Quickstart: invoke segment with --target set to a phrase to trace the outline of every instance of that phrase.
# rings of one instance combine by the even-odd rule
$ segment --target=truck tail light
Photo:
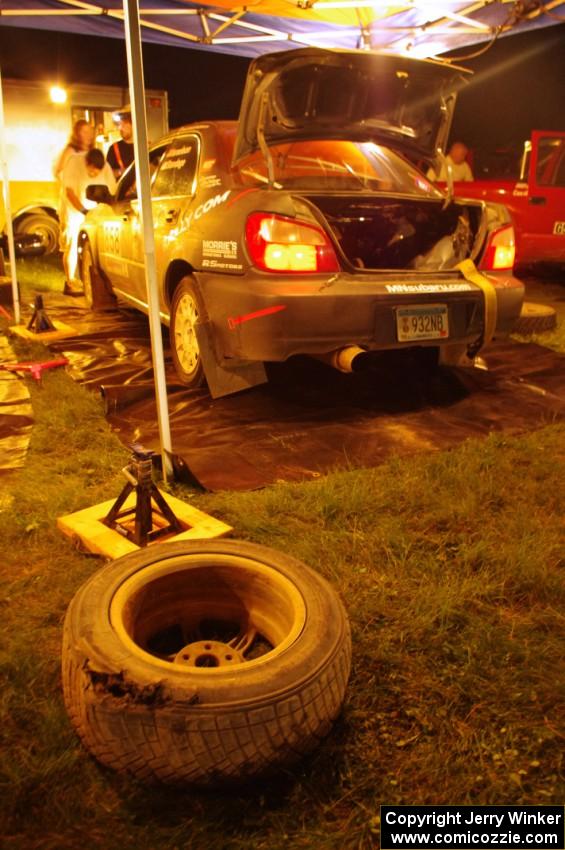
[[[515,246],[514,229],[512,225],[506,225],[490,233],[486,250],[482,261],[480,267],[485,270],[512,270],[515,259]]]
[[[246,225],[246,241],[253,264],[259,268],[267,271],[285,273],[310,273],[337,272],[340,267],[333,247],[327,235],[321,227],[272,213],[256,212],[248,217]]]

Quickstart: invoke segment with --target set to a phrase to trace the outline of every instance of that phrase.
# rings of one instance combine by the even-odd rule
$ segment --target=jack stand
[[[28,331],[32,331],[35,333],[40,333],[48,331],[56,331],[57,329],[49,317],[48,317],[43,304],[43,296],[38,294],[35,298],[32,316],[26,328]]]
[[[183,531],[182,525],[152,480],[152,459],[156,453],[145,449],[140,444],[133,444],[130,462],[123,470],[127,482],[112,507],[102,522],[140,547],[146,546],[160,536],[171,533],[177,534]],[[127,498],[135,489],[136,497],[135,506],[121,510]],[[157,506],[152,506],[152,500]]]

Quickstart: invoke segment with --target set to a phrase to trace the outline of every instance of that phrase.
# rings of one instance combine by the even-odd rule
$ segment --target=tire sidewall
[[[205,705],[214,708],[237,708],[252,703],[257,706],[301,689],[331,663],[345,643],[349,647],[349,627],[343,606],[332,589],[323,578],[296,560],[269,548],[237,541],[207,541],[191,543],[167,543],[128,555],[103,568],[81,587],[70,604],[67,614],[66,627],[70,653],[80,653],[79,661],[87,674],[118,674],[141,691],[158,685],[163,704]],[[170,672],[151,660],[150,656],[133,654],[123,643],[110,622],[110,607],[113,597],[124,581],[143,570],[149,575],[152,565],[187,554],[195,555],[199,553],[238,556],[252,559],[280,573],[294,584],[303,597],[306,608],[306,620],[301,633],[286,650],[259,665],[242,666],[225,674],[194,672],[171,668]]]

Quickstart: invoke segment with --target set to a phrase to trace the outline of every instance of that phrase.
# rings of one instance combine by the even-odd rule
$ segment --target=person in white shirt
[[[462,181],[469,182],[475,180],[470,166],[466,159],[468,152],[466,145],[461,142],[455,142],[451,147],[440,169],[439,174],[432,168],[427,171],[427,178],[433,182],[447,182],[447,174],[446,163],[448,163],[451,167],[454,182]]]
[[[81,225],[88,210],[97,205],[86,198],[86,190],[89,185],[106,185],[111,193],[115,192],[116,182],[110,166],[106,163],[102,152],[93,148],[86,153],[76,153],[68,159],[62,172],[63,197],[65,229],[63,235],[63,264],[66,277],[64,291],[66,295],[82,295],[81,289],[76,289],[75,285],[79,283],[77,270],[78,262],[78,236]]]

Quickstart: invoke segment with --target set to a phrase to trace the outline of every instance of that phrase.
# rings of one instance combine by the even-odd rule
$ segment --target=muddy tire
[[[514,333],[526,335],[553,330],[556,326],[557,322],[556,311],[551,307],[547,305],[530,302],[524,302],[520,315],[513,329]]]
[[[315,747],[330,729],[342,706],[350,668],[351,644],[347,617],[338,597],[324,579],[303,564],[272,549],[238,541],[198,541],[187,543],[165,543],[121,558],[96,573],[77,591],[65,618],[62,665],[64,699],[71,721],[87,749],[104,765],[143,780],[206,785],[252,777],[290,763]]]
[[[51,254],[56,253],[59,249],[59,239],[60,233],[58,220],[53,217],[45,213],[34,213],[21,217],[15,225],[15,230],[17,234],[32,234],[40,237],[45,254]]]
[[[185,277],[180,282],[174,293],[171,306],[170,319],[170,344],[173,361],[177,374],[182,384],[188,387],[200,387],[206,382],[194,325],[198,319],[205,321],[206,317],[202,300],[196,286],[190,277]]]

